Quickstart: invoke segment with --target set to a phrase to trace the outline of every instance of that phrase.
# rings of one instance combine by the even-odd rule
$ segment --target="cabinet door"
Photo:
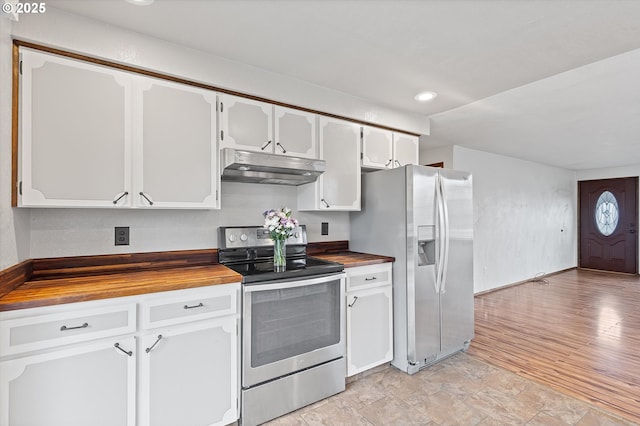
[[[130,189],[130,114],[131,78],[122,72],[82,62],[25,50],[21,52],[22,72],[20,83],[20,134],[21,140],[19,205],[33,207],[39,206],[98,207],[129,206],[131,197],[125,195]]]
[[[133,337],[120,340],[108,340],[43,354],[24,357],[0,362],[0,426],[19,425],[114,426],[135,426],[135,389],[136,385],[135,354],[130,355],[113,346],[117,343],[126,352],[134,350],[135,341]]]
[[[321,117],[320,122],[320,158],[326,160],[326,171],[318,178],[319,190],[319,196],[318,205],[321,210],[329,209],[334,210],[360,210],[360,162],[359,158],[360,150],[360,127],[354,123]]]
[[[219,319],[198,322],[188,326],[159,329],[143,337],[140,342],[141,368],[140,383],[141,425],[154,426],[176,426],[226,425],[238,419],[237,386],[238,380],[236,316],[230,316]]]
[[[362,167],[380,169],[389,168],[393,168],[393,132],[370,127],[363,127],[362,152]]]
[[[368,290],[347,293],[347,375],[351,376],[391,360],[393,356],[392,291],[392,286],[389,285]]]
[[[140,77],[136,79],[134,91],[134,109],[134,166],[135,174],[134,197],[137,206],[159,208],[219,208],[218,197],[219,176],[217,171],[216,126],[216,94],[210,91],[160,80]]]
[[[308,158],[317,158],[316,127],[316,115],[311,113],[283,107],[274,106],[275,128],[275,145],[274,150],[276,154]]]
[[[398,133],[394,133],[394,145],[393,159],[394,167],[400,167],[409,164],[419,164],[419,138],[415,136]]]
[[[221,116],[220,148],[228,147],[240,149],[270,153],[274,153],[274,143],[272,137],[272,106],[265,103],[229,95],[222,95],[220,104]]]

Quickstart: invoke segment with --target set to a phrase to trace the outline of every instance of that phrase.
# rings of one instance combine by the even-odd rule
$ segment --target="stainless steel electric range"
[[[241,421],[243,425],[256,425],[345,390],[345,331],[344,304],[345,278],[342,264],[306,256],[306,228],[302,224],[287,241],[287,266],[284,272],[273,272],[273,243],[266,229],[259,227],[219,227],[219,262],[242,275],[242,317],[241,322],[242,362]]]

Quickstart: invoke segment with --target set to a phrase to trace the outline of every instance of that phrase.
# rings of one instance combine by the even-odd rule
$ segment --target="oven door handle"
[[[267,284],[243,285],[243,291],[246,293],[283,289],[287,289],[325,283],[341,279],[347,276],[343,271],[342,273],[332,274],[315,278],[299,278],[276,282],[271,284]]]

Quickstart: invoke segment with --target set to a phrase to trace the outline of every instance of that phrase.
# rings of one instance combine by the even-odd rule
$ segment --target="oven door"
[[[319,277],[243,286],[242,351],[242,384],[245,388],[329,361],[345,356],[345,330],[344,307],[345,273],[340,273]]]

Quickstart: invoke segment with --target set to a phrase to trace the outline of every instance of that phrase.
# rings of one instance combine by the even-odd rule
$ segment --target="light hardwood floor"
[[[640,277],[628,275],[582,270],[571,270],[547,278],[548,283],[532,282],[477,296],[475,302],[475,337],[467,354],[590,403],[640,424]]]

